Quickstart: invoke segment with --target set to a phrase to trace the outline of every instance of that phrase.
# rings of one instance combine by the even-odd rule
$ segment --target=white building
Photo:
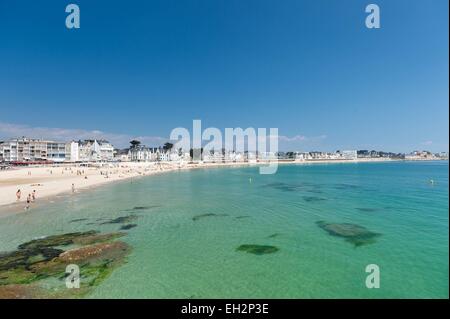
[[[129,149],[128,156],[129,160],[135,162],[145,162],[152,161],[153,155],[152,150],[144,145],[134,145]]]
[[[79,146],[78,142],[72,141],[67,143],[66,144],[66,161],[73,162],[78,162],[80,158],[79,153]]]
[[[105,140],[100,140],[97,142],[99,145],[99,149],[100,157],[102,161],[112,161],[114,158],[114,149],[113,145],[109,142]]]
[[[89,162],[96,161],[114,161],[114,148],[111,143],[105,140],[93,140],[89,140],[79,141],[78,144],[79,149],[78,152],[78,157],[79,161]]]
[[[66,147],[65,143],[58,142],[40,139],[32,139],[24,137],[20,138],[14,138],[6,141],[0,142],[0,160],[7,162],[29,162],[44,161],[61,162],[65,161],[66,153]]]
[[[213,150],[209,152],[205,152],[203,155],[203,161],[205,162],[218,163],[222,163],[225,159],[225,155],[221,152],[223,151],[217,151]]]
[[[244,155],[245,154],[234,152],[236,151],[228,151],[225,155],[225,162],[242,162],[245,160]]]
[[[435,158],[435,155],[428,151],[415,151],[413,152],[405,155],[405,159],[408,160],[418,160],[427,159],[431,159]]]
[[[62,143],[58,142],[48,141],[47,144],[47,160],[55,162],[64,162],[66,159],[66,143]]]
[[[340,152],[342,159],[351,160],[356,160],[357,158],[357,151],[355,150],[343,150],[345,151],[340,151]]]

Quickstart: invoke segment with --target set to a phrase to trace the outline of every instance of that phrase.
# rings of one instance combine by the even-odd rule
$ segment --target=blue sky
[[[71,136],[103,135],[124,147],[129,137],[140,137],[149,144],[156,144],[176,127],[192,128],[192,119],[201,119],[204,127],[277,127],[282,138],[282,148],[295,150],[378,149],[407,152],[416,149],[448,151],[449,110],[448,75],[448,0],[393,1],[325,0],[191,0],[101,1],[73,0],[81,9],[81,29],[68,31],[65,26],[65,1],[0,1],[0,138],[15,135],[38,134],[42,137],[67,138]],[[375,3],[381,7],[381,29],[366,29],[365,24],[365,5]]]

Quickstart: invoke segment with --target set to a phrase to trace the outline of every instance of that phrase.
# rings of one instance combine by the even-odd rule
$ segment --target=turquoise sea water
[[[393,162],[387,163],[281,165],[276,175],[258,175],[258,167],[204,169],[169,173],[121,182],[71,195],[62,195],[35,207],[30,212],[0,217],[0,251],[14,250],[21,243],[38,237],[74,231],[97,229],[103,232],[116,231],[121,225],[98,225],[97,219],[124,216],[135,206],[149,206],[138,213],[137,227],[129,230],[124,240],[134,248],[126,264],[116,270],[87,297],[94,298],[377,298],[448,298],[449,294],[449,205],[448,162]],[[374,243],[357,247],[343,238],[330,235],[315,223],[321,220],[331,223],[350,223],[359,225],[379,234]],[[365,266],[377,263],[381,272],[381,289],[367,289],[365,285]],[[257,255],[235,250],[243,244],[275,245],[279,250],[273,254]],[[81,222],[69,222],[81,218],[89,219]],[[216,214],[194,218],[203,214]]]

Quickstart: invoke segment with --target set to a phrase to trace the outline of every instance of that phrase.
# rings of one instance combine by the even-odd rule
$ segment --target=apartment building
[[[78,147],[78,160],[85,162],[108,161],[112,161],[114,158],[114,148],[112,144],[105,140],[96,140],[95,139],[91,140],[77,141]],[[75,148],[77,146],[72,146]]]
[[[0,160],[6,162],[29,162],[44,161],[61,162],[65,161],[66,151],[66,147],[65,143],[39,139],[32,139],[23,137],[21,138],[15,138],[0,142]]]

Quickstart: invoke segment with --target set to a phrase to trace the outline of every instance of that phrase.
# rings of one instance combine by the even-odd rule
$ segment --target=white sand
[[[150,175],[168,171],[183,169],[229,166],[239,166],[258,165],[255,163],[245,163],[241,162],[233,163],[221,163],[181,164],[168,162],[159,164],[157,163],[141,163],[125,162],[123,163],[113,164],[102,167],[78,167],[74,165],[70,166],[56,167],[31,167],[15,168],[4,171],[0,171],[0,206],[14,204],[26,206],[27,195],[36,189],[36,202],[41,198],[56,195],[62,193],[72,192],[72,184],[74,184],[76,191],[86,188],[134,177]],[[349,162],[354,163],[372,161],[379,161],[382,159],[362,159],[355,161],[329,160],[298,162],[289,161],[283,162],[280,161],[279,164],[303,164]],[[21,199],[17,202],[16,195],[17,189],[21,189]],[[82,175],[77,175],[77,171],[85,171]],[[257,163],[261,165],[265,163]]]
[[[154,163],[122,163],[111,167],[79,167],[75,166],[53,167],[33,167],[15,168],[4,171],[0,171],[0,206],[16,203],[22,203],[25,208],[28,194],[31,194],[33,190],[36,190],[36,202],[41,198],[68,192],[72,192],[72,185],[73,183],[76,191],[84,188],[96,186],[132,177],[149,175],[170,169],[163,165],[160,167]],[[17,202],[16,195],[17,189],[21,189],[21,199]],[[77,171],[84,171],[83,175],[77,175]]]

